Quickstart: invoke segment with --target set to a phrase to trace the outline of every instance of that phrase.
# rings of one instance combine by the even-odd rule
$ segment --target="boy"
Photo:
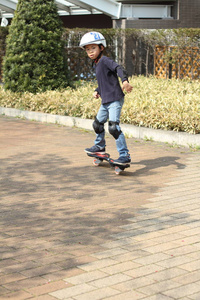
[[[106,145],[105,140],[105,134],[104,125],[107,121],[109,119],[108,129],[110,134],[116,139],[116,146],[119,153],[119,158],[113,161],[121,165],[132,162],[131,160],[124,135],[119,126],[121,110],[124,102],[124,96],[123,89],[130,93],[133,87],[129,84],[127,74],[123,68],[111,59],[103,55],[103,51],[106,46],[106,41],[103,35],[98,32],[89,32],[83,36],[80,42],[80,47],[86,50],[88,57],[93,60],[95,67],[96,75],[98,86],[92,95],[98,99],[100,96],[102,100],[101,105],[94,122],[93,123],[93,128],[96,134],[95,145],[90,148],[86,148],[85,152],[93,154],[104,154]],[[118,78],[118,75],[121,79],[123,88],[121,88]]]

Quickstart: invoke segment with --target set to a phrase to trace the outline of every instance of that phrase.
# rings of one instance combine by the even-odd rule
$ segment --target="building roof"
[[[141,17],[146,18],[150,17],[151,18],[170,18],[170,5],[165,5],[164,2],[168,0],[160,0],[158,5],[154,4],[159,0],[155,0],[152,3],[152,0],[126,0],[122,1],[112,0],[100,0],[96,1],[92,0],[55,0],[58,10],[60,16],[76,15],[99,14],[104,14],[114,19],[127,18],[137,18]],[[18,0],[1,0],[0,7],[0,17],[8,18],[12,18],[15,10],[17,6]],[[177,1],[173,0],[171,1]]]
[[[58,12],[60,16],[74,15],[95,14],[101,14],[103,13],[110,16],[115,18],[119,18],[120,16],[120,10],[121,4],[114,0],[101,0],[95,1],[87,0],[83,1],[75,0],[71,0],[67,1],[63,0],[55,0],[55,2],[58,8]],[[17,5],[18,0],[1,0],[0,6],[1,14],[6,18],[12,18]]]

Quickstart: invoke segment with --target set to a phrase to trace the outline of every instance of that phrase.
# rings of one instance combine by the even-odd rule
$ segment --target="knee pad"
[[[104,123],[99,122],[97,118],[95,116],[95,121],[93,123],[93,128],[96,134],[97,133],[98,134],[103,132],[104,130]]]
[[[119,125],[119,123],[117,122],[109,121],[109,127],[108,125],[109,132],[115,139],[119,139],[118,138],[121,133],[121,130],[119,130],[117,129],[117,125]]]

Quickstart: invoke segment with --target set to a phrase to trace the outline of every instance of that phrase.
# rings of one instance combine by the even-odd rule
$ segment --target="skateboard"
[[[118,175],[127,168],[131,166],[130,165],[129,163],[121,164],[114,163],[114,161],[111,157],[110,159],[110,154],[107,153],[103,154],[94,154],[86,152],[89,157],[93,157],[93,163],[95,166],[99,166],[104,160],[108,162],[112,167],[114,167],[116,175]]]

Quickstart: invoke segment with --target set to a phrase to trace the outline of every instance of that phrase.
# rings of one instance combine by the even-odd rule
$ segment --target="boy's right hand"
[[[99,94],[96,90],[93,94],[93,97],[97,99],[101,96]]]
[[[122,84],[123,88],[122,86],[122,90],[124,90],[129,93],[131,92],[133,88],[126,79]]]

